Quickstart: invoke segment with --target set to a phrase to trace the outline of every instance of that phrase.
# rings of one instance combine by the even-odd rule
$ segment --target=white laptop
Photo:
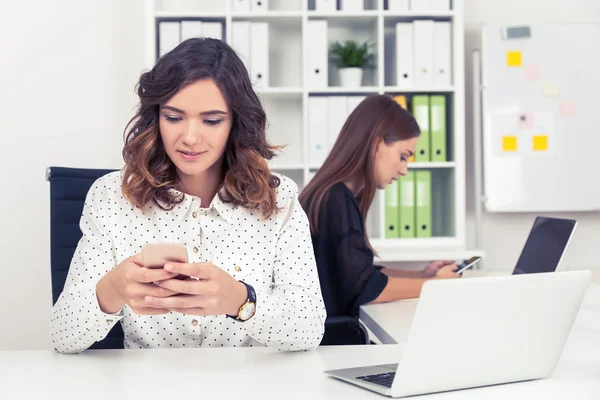
[[[405,346],[397,356],[399,364],[370,366],[324,371],[328,375],[390,397],[401,397],[543,378],[552,374],[560,357],[592,275],[591,271],[569,271],[449,280],[428,281],[423,288]]]

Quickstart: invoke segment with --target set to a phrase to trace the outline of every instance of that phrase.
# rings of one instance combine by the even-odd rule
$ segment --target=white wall
[[[512,24],[542,22],[576,22],[600,23],[600,0],[579,0],[575,1],[557,0],[465,0],[465,36],[467,95],[467,154],[469,155],[467,167],[468,197],[468,215],[472,233],[474,229],[474,222],[473,157],[471,111],[472,100],[471,91],[471,55],[473,50],[479,48],[480,39],[479,28],[484,23],[503,23]],[[512,269],[515,264],[536,214],[499,214],[485,213],[483,220],[483,232],[484,248],[486,252],[485,269],[501,270]],[[600,237],[600,213],[563,213],[546,215],[574,218],[580,221],[564,260],[565,267],[575,269],[588,268],[595,269],[596,274],[600,274],[600,246],[598,241]],[[560,183],[557,178],[557,190],[560,190]]]
[[[0,169],[2,173],[2,205],[0,209],[0,251],[2,255],[0,287],[0,349],[28,349],[49,347],[49,315],[51,304],[49,252],[49,185],[45,180],[45,170],[48,165],[115,168],[121,167],[122,133],[136,103],[134,85],[144,65],[144,18],[142,0],[79,1],[75,0],[40,1],[34,0],[2,1],[0,7],[0,47],[2,51],[0,66],[0,103],[2,150]]]
[[[0,68],[0,103],[2,150],[0,169],[3,173],[2,204],[0,208],[0,251],[2,255],[0,289],[0,349],[33,349],[49,347],[48,328],[51,301],[49,255],[49,186],[44,178],[45,168],[50,165],[115,168],[121,167],[122,132],[136,102],[134,85],[145,64],[144,11],[143,0],[107,0],[92,2],[72,0],[39,1],[20,0],[0,3],[0,47],[3,52]],[[579,0],[575,2],[560,0],[466,0],[466,20],[467,80],[470,75],[470,52],[478,46],[478,28],[482,22],[516,23],[542,21],[542,10],[545,21],[600,22],[600,2],[596,0]],[[531,225],[533,215],[486,215],[484,222],[486,268],[497,269],[512,268]],[[596,267],[600,273],[600,247],[596,243],[600,233],[600,215],[585,214],[565,215],[579,219],[581,223],[566,260],[567,265],[577,268]],[[467,83],[467,110],[471,109],[470,86]],[[469,215],[472,220],[472,201],[469,205]],[[474,166],[470,157],[468,171]],[[473,154],[470,141],[467,149]],[[473,196],[471,185],[468,195]]]

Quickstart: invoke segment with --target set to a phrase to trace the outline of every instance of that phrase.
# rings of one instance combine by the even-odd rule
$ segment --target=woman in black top
[[[365,231],[365,219],[374,197],[376,189],[383,189],[400,175],[406,175],[408,159],[414,154],[420,132],[419,127],[412,115],[388,95],[372,95],[363,100],[347,119],[330,153],[317,173],[300,195],[300,201],[309,218],[313,242],[322,290],[328,317],[339,316],[358,316],[359,305],[419,297],[423,283],[430,279],[457,278],[456,265],[451,261],[432,262],[423,271],[409,271],[386,268],[374,265],[374,253]]]

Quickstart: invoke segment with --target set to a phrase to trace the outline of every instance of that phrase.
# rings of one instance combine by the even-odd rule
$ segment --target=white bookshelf
[[[310,165],[308,151],[308,101],[311,96],[338,96],[379,94],[404,95],[409,99],[418,94],[431,94],[444,95],[447,101],[448,125],[448,161],[411,163],[410,169],[426,169],[432,171],[433,210],[433,238],[385,239],[384,225],[385,217],[384,191],[378,191],[368,218],[368,230],[371,241],[383,262],[423,261],[437,259],[458,259],[484,254],[481,250],[468,249],[466,237],[465,124],[463,0],[452,0],[450,11],[413,11],[399,12],[387,10],[387,0],[364,0],[365,10],[359,12],[335,11],[323,12],[315,10],[315,0],[268,0],[268,10],[235,12],[231,8],[231,0],[156,0],[147,2],[147,63],[149,68],[155,61],[157,53],[157,22],[164,20],[191,20],[219,21],[223,23],[224,40],[230,40],[232,21],[269,22],[269,86],[256,89],[266,111],[269,124],[267,134],[272,143],[287,145],[279,156],[270,162],[271,169],[294,179],[302,189],[319,165]],[[437,86],[404,88],[397,87],[395,77],[395,24],[423,19],[452,22],[451,85],[444,87]],[[347,39],[368,40],[375,43],[375,67],[365,72],[362,86],[352,88],[340,87],[336,67],[330,63],[328,67],[328,87],[313,88],[308,85],[307,53],[309,44],[306,35],[307,23],[312,20],[327,20],[328,43]]]

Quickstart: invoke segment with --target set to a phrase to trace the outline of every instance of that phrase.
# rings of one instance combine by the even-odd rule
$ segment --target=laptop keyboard
[[[395,372],[391,372],[389,373],[384,373],[361,376],[356,377],[356,378],[367,382],[372,383],[386,387],[391,388],[395,376]]]

